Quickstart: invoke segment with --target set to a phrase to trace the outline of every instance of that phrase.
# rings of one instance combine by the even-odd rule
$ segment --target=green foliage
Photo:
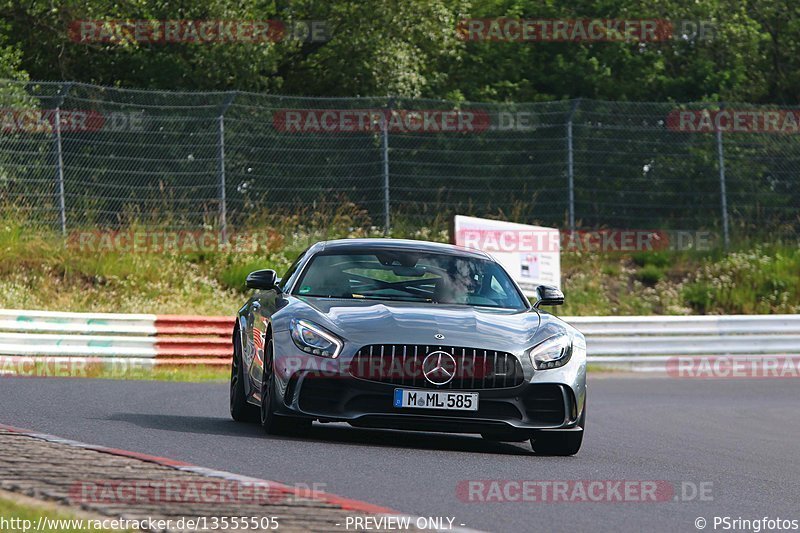
[[[331,238],[376,236],[370,229],[352,226],[357,214],[346,205],[332,211],[317,210],[314,214],[297,212],[297,216],[261,219],[262,229],[269,219],[272,225],[262,232],[255,225],[249,230],[255,236],[270,235],[271,239],[260,242],[257,250],[224,247],[204,253],[160,253],[156,251],[127,252],[98,249],[93,252],[79,249],[74,243],[65,243],[60,233],[50,228],[36,227],[13,207],[0,208],[0,307],[84,311],[176,313],[182,314],[231,315],[239,308],[246,294],[245,277],[252,270],[272,268],[282,275],[300,252],[315,242]],[[119,231],[135,233],[146,229],[134,225]],[[160,231],[151,226],[149,231]]]
[[[298,254],[313,242],[330,238],[380,236],[378,230],[351,227],[346,211],[320,213],[300,229],[295,219],[273,220],[271,226],[257,233],[273,235],[270,247],[257,251],[239,251],[228,248],[202,253],[130,253],[103,251],[88,253],[65,244],[59,233],[51,229],[31,230],[24,217],[17,213],[0,215],[0,307],[79,311],[232,315],[250,292],[244,286],[245,275],[254,270],[270,267],[282,275]],[[562,253],[562,285],[566,295],[566,305],[552,310],[561,315],[585,315],[787,313],[800,312],[800,251],[794,244],[768,247],[756,247],[726,254],[718,251],[684,253],[660,252],[650,255],[611,253]],[[407,220],[399,219],[391,236],[447,242],[447,228],[419,228]]]
[[[631,259],[637,266],[642,267],[649,265],[662,268],[667,266],[673,260],[674,255],[667,252],[659,251],[655,252],[636,252],[631,254]]]
[[[683,288],[683,298],[691,308],[700,313],[796,313],[800,308],[800,249],[787,247],[757,247],[752,250],[732,253],[716,261],[705,260],[693,280]]]
[[[635,274],[635,278],[647,286],[653,286],[663,279],[665,275],[663,270],[659,267],[653,264],[646,264]]]
[[[562,254],[562,284],[566,297],[566,305],[555,310],[560,315],[602,315],[759,314],[800,312],[800,249],[792,245],[781,245],[748,247],[728,253],[717,250],[705,252],[660,252],[653,254]]]
[[[221,365],[185,365],[165,366],[161,365],[150,368],[136,367],[122,371],[109,370],[107,367],[89,368],[86,377],[108,379],[141,380],[149,380],[173,382],[227,382],[230,378],[230,364]]]
[[[481,101],[538,101],[579,97],[621,100],[717,100],[798,103],[800,95],[800,16],[795,2],[788,0],[705,0],[694,2],[671,0],[632,0],[557,2],[534,0],[374,0],[358,2],[298,0],[246,3],[233,0],[189,0],[178,3],[156,0],[110,3],[104,0],[29,1],[0,1],[0,77],[73,80],[109,85],[167,89],[235,89],[287,94],[331,96],[387,95]],[[321,43],[206,44],[76,43],[68,38],[69,22],[84,19],[181,19],[240,20],[325,20],[333,38]],[[457,37],[457,22],[467,17],[582,18],[653,18],[672,21],[677,31],[682,20],[711,22],[714,32],[656,42],[464,42]]]
[[[22,523],[28,521],[33,524],[37,524],[41,516],[48,519],[43,523],[55,523],[59,520],[63,521],[63,528],[59,530],[63,533],[79,533],[92,529],[100,533],[110,533],[122,530],[97,529],[87,528],[85,523],[81,528],[76,527],[81,520],[67,507],[51,503],[37,502],[31,498],[25,497],[21,499],[13,496],[7,498],[0,498],[0,515],[11,524],[13,519],[18,519],[20,524],[19,529],[22,529]],[[83,517],[83,521],[88,520]]]
[[[237,291],[242,292],[246,291],[245,281],[248,274],[253,271],[268,268],[275,269],[279,276],[286,270],[291,263],[292,258],[286,258],[282,255],[280,256],[271,256],[272,261],[267,261],[257,258],[235,258],[231,256],[227,256],[215,276],[217,280],[223,287]],[[264,265],[269,262],[269,266]]]
[[[13,30],[12,24],[8,20],[4,19],[0,21],[0,79],[24,80],[28,79],[27,73],[21,68],[22,58],[22,49],[18,46],[10,45],[11,40],[9,36]],[[4,92],[0,88],[0,96],[6,99]],[[7,105],[8,101],[3,103]]]

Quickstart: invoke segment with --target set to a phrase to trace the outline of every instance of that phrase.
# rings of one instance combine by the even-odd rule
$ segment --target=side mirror
[[[267,290],[276,288],[277,279],[276,272],[270,269],[265,269],[252,272],[246,278],[246,288]]]
[[[534,308],[538,308],[542,305],[547,305],[551,306],[562,305],[564,302],[564,295],[562,291],[554,286],[544,285],[539,285],[536,289],[537,300],[534,304]]]

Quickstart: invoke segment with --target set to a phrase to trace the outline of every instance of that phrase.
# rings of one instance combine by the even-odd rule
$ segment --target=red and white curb
[[[148,462],[180,471],[194,473],[208,477],[217,478],[245,484],[256,484],[267,487],[271,490],[296,497],[320,502],[337,507],[343,510],[373,515],[391,517],[407,517],[414,521],[419,517],[399,512],[387,507],[345,497],[322,491],[311,491],[268,480],[264,480],[214,469],[199,466],[176,460],[122,449],[90,444],[4,424],[0,424],[0,429],[10,432],[45,441]],[[446,530],[440,529],[432,529],[428,531],[442,531],[462,533],[478,533],[480,531],[457,526]]]

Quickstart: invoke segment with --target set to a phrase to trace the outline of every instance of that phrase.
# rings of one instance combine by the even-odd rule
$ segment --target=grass
[[[91,377],[111,379],[140,380],[149,380],[173,382],[227,382],[230,377],[230,365],[166,366],[159,366],[148,369],[130,369],[124,372],[116,371],[112,369],[98,369]]]
[[[91,525],[96,518],[79,517],[71,513],[67,509],[61,510],[56,505],[43,502],[39,503],[28,497],[18,497],[9,493],[8,497],[0,497],[0,520],[6,523],[0,523],[0,531],[34,531],[40,519],[45,519],[42,523],[43,531],[58,531],[64,533],[79,533],[89,531],[98,531],[106,532],[118,530],[100,529],[94,529]],[[54,521],[62,521],[55,524]],[[57,529],[53,526],[59,525]]]
[[[610,374],[619,373],[619,370],[612,367],[606,365],[596,364],[587,364],[586,369],[587,373],[592,374]]]
[[[230,367],[227,363],[222,365],[150,366],[132,363],[126,360],[114,363],[98,363],[86,364],[78,360],[53,362],[43,358],[15,365],[13,358],[0,358],[0,375],[14,375],[30,377],[67,377],[136,380],[151,380],[173,382],[227,382],[230,376]]]
[[[796,249],[772,249],[757,247],[751,250],[736,252],[725,256],[716,261],[704,263],[695,276],[693,282],[684,286],[682,295],[686,302],[696,311],[702,313],[711,312],[718,307],[736,309],[743,313],[759,314],[777,312],[797,313],[800,308],[797,303],[800,298],[800,252]]]
[[[301,251],[313,242],[329,238],[383,236],[365,214],[349,203],[334,209],[263,218],[240,230],[258,235],[256,250],[226,249],[189,253],[121,252],[104,249],[89,253],[65,243],[59,232],[49,228],[36,229],[20,215],[0,208],[0,308],[15,308],[77,311],[232,315],[246,297],[244,278],[252,269],[271,268],[282,274]],[[566,252],[562,254],[562,287],[566,295],[566,305],[554,311],[564,315],[654,315],[768,313],[800,313],[800,251],[796,243],[764,245],[744,244],[728,253],[718,250],[703,252],[604,253]],[[420,228],[397,216],[392,236],[439,241],[448,240],[447,221],[435,219],[430,227]],[[133,224],[130,231],[144,231]]]
[[[224,365],[215,366],[205,365],[199,365],[190,367],[156,367],[150,372],[144,372],[134,377],[125,377],[125,379],[147,379],[160,381],[183,382],[228,382],[231,375],[230,365]]]
[[[715,250],[704,252],[660,252],[649,254],[562,254],[562,287],[566,295],[566,304],[557,313],[567,315],[655,315],[800,313],[800,248],[795,244],[762,244],[726,252]]]

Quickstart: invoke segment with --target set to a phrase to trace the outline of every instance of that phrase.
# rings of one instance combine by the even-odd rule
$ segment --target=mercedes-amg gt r
[[[233,334],[233,355],[230,388],[230,413],[236,421],[259,421],[268,433],[299,431],[314,422],[346,422],[354,426],[429,431],[476,433],[494,441],[530,441],[534,452],[549,455],[574,455],[581,446],[586,418],[586,344],[582,333],[539,307],[563,303],[564,296],[557,288],[540,285],[532,305],[506,271],[489,255],[480,251],[430,242],[386,239],[350,239],[316,243],[303,252],[280,280],[272,269],[252,272],[245,282],[255,293],[239,311]]]

